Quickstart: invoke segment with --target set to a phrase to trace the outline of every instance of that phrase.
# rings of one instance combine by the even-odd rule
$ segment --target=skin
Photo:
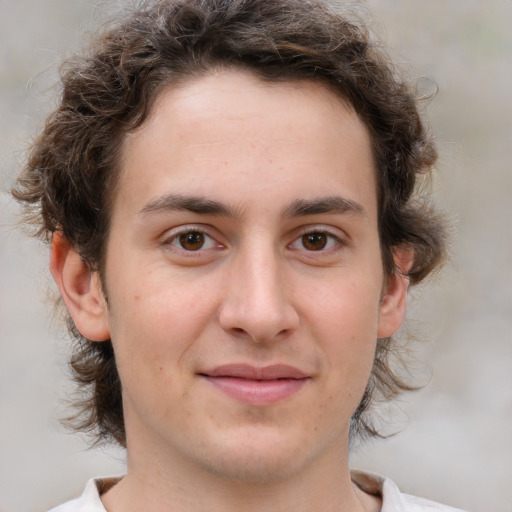
[[[244,72],[218,71],[178,87],[169,87],[160,95],[147,122],[124,140],[119,186],[113,204],[105,274],[106,303],[99,280],[62,236],[54,237],[51,268],[65,302],[80,332],[91,340],[112,339],[122,384],[127,437],[128,475],[102,497],[107,510],[238,511],[341,511],[380,510],[379,500],[365,494],[351,483],[348,465],[349,421],[361,398],[371,371],[377,338],[393,335],[403,320],[408,281],[399,274],[384,277],[378,236],[376,183],[369,134],[351,107],[322,86],[309,81],[267,84]],[[296,390],[276,400],[232,397],[207,377],[215,367],[234,363],[259,368],[276,364],[290,365],[306,375]]]

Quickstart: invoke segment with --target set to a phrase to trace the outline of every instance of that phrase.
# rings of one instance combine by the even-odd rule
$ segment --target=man
[[[69,330],[79,345],[71,360],[77,382],[90,393],[81,401],[77,428],[94,432],[100,441],[112,440],[127,448],[127,474],[121,479],[91,480],[81,498],[57,508],[61,512],[87,510],[115,512],[137,510],[207,511],[259,510],[329,511],[454,510],[402,494],[390,480],[348,470],[349,441],[357,436],[379,435],[371,419],[371,403],[412,388],[394,373],[389,360],[394,335],[403,320],[409,284],[417,284],[439,265],[444,255],[444,223],[415,189],[418,176],[429,173],[437,156],[408,87],[397,78],[385,56],[371,43],[366,31],[320,3],[295,0],[166,0],[145,5],[105,33],[89,54],[71,63],[63,75],[63,98],[33,148],[14,196],[25,203],[39,234],[51,243],[51,270],[69,314]]]

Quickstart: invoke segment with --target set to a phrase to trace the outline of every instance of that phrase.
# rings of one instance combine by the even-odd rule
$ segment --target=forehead
[[[375,202],[376,190],[372,150],[367,129],[350,106],[324,85],[311,81],[265,82],[246,72],[224,70],[212,73],[187,83],[169,87],[160,93],[146,122],[126,137],[123,143],[119,195],[130,201],[140,200],[133,208],[143,208],[142,201],[164,192],[190,193],[179,188],[192,188],[197,195],[210,195],[212,185],[219,187],[215,192],[225,199],[243,200],[247,191],[254,197],[270,187],[280,192],[280,199],[293,189],[302,196],[332,195],[333,182],[346,186],[348,192],[353,200]]]
[[[277,129],[283,129],[282,134],[291,135],[291,122],[300,123],[303,138],[315,137],[326,128],[327,121],[337,123],[335,137],[341,137],[354,130],[367,137],[367,130],[348,101],[321,82],[309,80],[264,81],[251,72],[232,69],[221,69],[175,85],[171,84],[159,94],[145,123],[134,132],[137,137],[143,137],[149,132],[164,128],[168,129],[171,122],[182,135],[188,134],[191,130],[198,134],[209,129],[212,123],[229,122],[235,124],[244,124],[244,131],[256,133],[262,129],[268,130],[273,126],[274,135],[278,136]]]

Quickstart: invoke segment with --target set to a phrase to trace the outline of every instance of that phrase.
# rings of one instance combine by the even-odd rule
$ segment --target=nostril
[[[248,338],[258,342],[285,340],[299,325],[298,313],[294,306],[282,292],[281,288],[277,286],[277,279],[272,288],[266,285],[265,289],[254,287],[248,288],[244,286],[244,295],[240,296],[240,288],[231,296],[224,300],[219,309],[218,316],[218,321],[221,328],[230,335],[242,339]]]

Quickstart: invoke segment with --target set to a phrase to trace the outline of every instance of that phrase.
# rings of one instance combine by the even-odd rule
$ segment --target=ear
[[[394,258],[396,270],[386,281],[381,299],[378,332],[378,338],[386,338],[392,336],[399,328],[403,321],[405,314],[409,281],[407,274],[413,264],[414,256],[413,250],[405,247],[399,247],[394,250]]]
[[[51,248],[50,269],[65,304],[79,332],[85,337],[93,341],[103,341],[110,338],[110,334],[107,319],[107,305],[101,287],[101,283],[98,273],[92,271],[90,267],[80,256],[69,241],[60,231],[54,234]]]

